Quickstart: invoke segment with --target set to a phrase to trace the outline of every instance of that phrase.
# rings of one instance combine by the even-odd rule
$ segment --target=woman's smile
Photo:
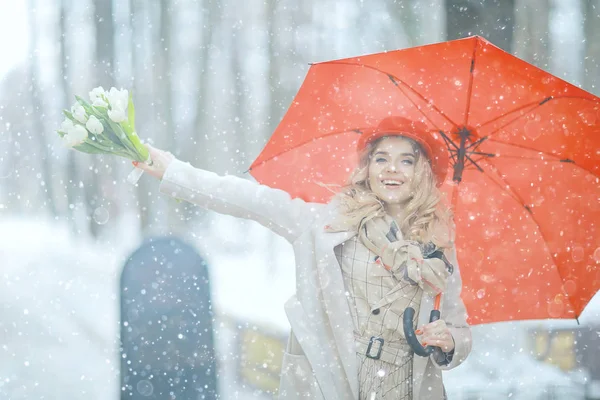
[[[410,141],[402,137],[396,136],[382,139],[373,150],[368,169],[370,187],[380,200],[389,205],[405,204],[411,199],[412,193],[411,183],[414,176],[415,161],[416,157],[413,147]]]
[[[382,179],[381,182],[386,188],[386,189],[393,190],[401,188],[404,184],[404,181],[403,181],[396,179]]]

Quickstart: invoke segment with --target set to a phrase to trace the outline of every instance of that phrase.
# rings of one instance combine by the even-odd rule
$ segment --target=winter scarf
[[[453,267],[445,258],[440,250],[431,242],[424,244],[414,241],[408,241],[403,239],[401,231],[395,221],[390,216],[386,215],[382,217],[377,216],[362,223],[359,228],[358,232],[361,242],[371,251],[378,256],[377,261],[381,263],[395,278],[408,280],[411,284],[420,286],[427,294],[434,296],[445,291],[448,278],[452,272]]]

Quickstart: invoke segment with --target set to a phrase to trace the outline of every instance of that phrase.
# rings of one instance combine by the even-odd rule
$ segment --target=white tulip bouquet
[[[87,101],[76,95],[76,101],[70,110],[62,110],[66,117],[57,131],[66,146],[81,152],[92,154],[108,154],[120,156],[133,161],[152,163],[147,149],[140,140],[135,130],[135,111],[131,94],[125,89],[119,90],[113,87],[107,92],[101,87],[97,87],[89,93],[90,101]],[[127,179],[134,184],[141,177],[142,170],[136,168]]]

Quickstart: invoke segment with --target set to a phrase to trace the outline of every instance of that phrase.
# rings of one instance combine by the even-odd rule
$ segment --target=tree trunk
[[[137,44],[144,42],[144,18],[148,14],[144,11],[148,4],[139,0],[130,0],[129,6],[131,19],[130,21],[132,32],[131,38],[132,44],[132,74],[134,78],[132,88],[133,92],[142,98],[146,99],[144,103],[136,106],[136,128],[144,133],[144,135],[151,135],[146,129],[153,125],[144,119],[149,113],[145,113],[146,105],[150,100],[151,89],[145,83],[143,73],[145,69],[144,58],[141,53],[142,49],[138,48]],[[151,208],[151,197],[149,193],[150,188],[143,176],[138,183],[136,188],[138,202],[137,206],[138,210],[140,229],[144,234],[150,226]]]
[[[514,0],[446,0],[446,21],[447,39],[452,40],[466,37],[476,35],[482,36],[497,46],[509,52],[511,51],[512,40],[514,25]]]
[[[51,153],[48,142],[42,119],[44,112],[38,78],[38,64],[37,33],[34,14],[36,9],[36,4],[35,0],[29,0],[30,19],[29,30],[31,40],[32,56],[28,66],[29,79],[31,86],[32,124],[33,131],[31,136],[37,147],[37,158],[40,164],[31,167],[40,169],[41,179],[41,187],[44,197],[44,204],[52,216],[58,216],[58,211],[54,198],[52,164]]]
[[[221,18],[222,11],[219,2],[215,0],[204,0],[202,10],[202,44],[199,50],[198,84],[199,88],[198,100],[194,123],[195,131],[192,137],[195,146],[183,146],[189,151],[183,151],[182,154],[200,168],[208,168],[210,164],[209,156],[208,135],[211,128],[210,121],[211,109],[212,105],[210,91],[210,68],[211,50],[214,46],[215,27],[219,25]]]
[[[95,0],[95,16],[96,38],[96,79],[98,84],[102,85],[107,89],[115,85],[114,70],[115,52],[113,10],[112,1],[99,0]]]
[[[162,131],[158,134],[156,143],[159,148],[172,150],[176,147],[175,132],[172,109],[173,105],[172,90],[172,58],[177,56],[171,51],[173,45],[171,31],[173,24],[172,22],[173,14],[169,0],[161,0],[159,14],[159,47],[157,50],[158,58],[156,64],[155,76],[157,77],[156,94],[156,102],[158,106],[157,113],[158,125]],[[161,198],[168,210],[165,222],[171,232],[179,234],[185,232],[186,226],[183,216],[179,211],[182,208],[180,203],[172,199],[167,200],[163,197]]]
[[[292,15],[294,8],[287,6],[283,6],[278,12],[277,7],[282,3],[278,0],[266,0],[269,37],[268,47],[269,51],[268,81],[270,98],[269,101],[269,137],[280,122],[294,95],[293,91],[286,78],[284,71],[289,74],[295,69],[293,57],[296,53],[292,30],[282,27],[289,23],[294,23],[294,19]]]
[[[213,104],[211,96],[210,83],[212,78],[211,69],[211,63],[212,51],[218,49],[214,43],[215,32],[222,19],[222,7],[220,2],[216,0],[203,0],[201,7],[201,44],[198,49],[197,55],[198,63],[198,92],[192,132],[182,140],[179,146],[181,150],[180,154],[181,158],[200,168],[211,169],[211,148],[210,144],[212,127]],[[208,211],[186,203],[179,204],[181,218],[188,224],[206,217]]]
[[[245,113],[246,105],[246,92],[244,64],[245,64],[245,29],[243,24],[239,23],[232,27],[232,51],[230,60],[233,85],[233,90],[232,125],[234,130],[233,135],[235,139],[231,141],[235,146],[232,150],[231,160],[235,166],[232,173],[240,172],[241,166],[245,164],[248,156],[250,142],[253,138],[252,132],[249,131]],[[240,9],[236,10],[236,16],[236,20],[241,21],[243,17],[243,6],[240,5]]]
[[[584,76],[583,87],[587,90],[597,95],[600,95],[600,6],[600,0],[584,0],[585,7],[583,11],[584,15],[585,43]]]
[[[115,51],[114,40],[114,29],[112,1],[94,0],[94,20],[96,33],[95,42],[96,63],[94,72],[96,84],[108,89],[115,85],[114,72]],[[96,211],[100,206],[108,208],[110,204],[104,204],[106,198],[110,200],[111,196],[106,196],[104,192],[110,187],[110,183],[114,178],[114,174],[116,161],[114,156],[97,155],[90,158],[91,170],[87,175],[85,186],[90,225],[89,226],[90,232],[93,237],[98,237],[105,221],[100,221],[95,218]]]
[[[74,151],[68,151],[66,154],[67,159],[66,168],[66,181],[65,186],[67,202],[66,214],[71,216],[69,219],[71,229],[74,233],[78,232],[77,220],[72,214],[71,205],[75,206],[76,204],[80,203],[87,204],[82,200],[81,196],[85,196],[85,191],[80,189],[78,183],[83,178],[79,177]],[[72,95],[69,84],[68,56],[68,52],[66,43],[67,39],[67,7],[66,0],[60,0],[60,42],[59,46],[60,58],[60,67],[62,82],[62,108],[69,108]]]
[[[541,68],[549,70],[549,22],[550,0],[516,0],[516,14],[515,29],[513,45],[513,51],[516,56]]]
[[[175,144],[174,135],[174,127],[172,113],[172,108],[171,61],[172,54],[171,51],[171,21],[172,13],[169,4],[172,2],[168,0],[160,0],[159,25],[159,33],[160,37],[157,45],[155,74],[156,80],[156,89],[157,119],[161,130],[165,130],[155,140],[158,147],[166,149],[172,149]]]
[[[292,35],[293,29],[286,29],[292,24],[297,23],[297,16],[295,12],[297,5],[281,4],[281,0],[267,0],[265,3],[268,34],[268,81],[269,97],[268,128],[267,137],[270,137],[283,117],[295,93],[295,89],[286,78],[286,73],[296,70],[299,63],[295,63],[294,57],[296,53],[296,43]],[[271,273],[275,273],[277,268],[278,240],[273,234],[269,232],[266,244],[267,263]]]
[[[388,13],[394,21],[395,28],[403,31],[403,36],[408,40],[408,48],[420,44],[419,38],[420,20],[414,7],[414,0],[399,2],[392,1],[390,2],[386,2]],[[362,19],[368,15],[369,4],[361,2],[362,7],[366,8],[366,10],[361,10]]]
[[[276,51],[276,44],[277,30],[275,15],[276,8],[278,1],[276,0],[268,0],[264,2],[267,6],[267,28],[269,33],[268,50],[269,54],[268,75],[269,101],[269,113],[268,118],[269,122],[268,126],[269,136],[273,133],[278,124],[280,113],[277,104],[280,98],[280,90],[279,83],[280,79],[279,74],[279,69],[276,64],[277,60]]]

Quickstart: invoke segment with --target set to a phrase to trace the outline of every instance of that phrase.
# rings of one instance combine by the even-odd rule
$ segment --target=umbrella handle
[[[416,336],[413,326],[413,319],[416,311],[411,307],[407,307],[404,312],[403,319],[403,326],[405,337],[407,342],[416,354],[423,357],[427,357],[434,353],[440,353],[442,352],[441,348],[434,346],[422,346]],[[431,312],[429,322],[433,322],[440,319],[441,314],[439,310],[440,300],[440,294],[438,294],[435,300],[435,304],[434,308]]]

